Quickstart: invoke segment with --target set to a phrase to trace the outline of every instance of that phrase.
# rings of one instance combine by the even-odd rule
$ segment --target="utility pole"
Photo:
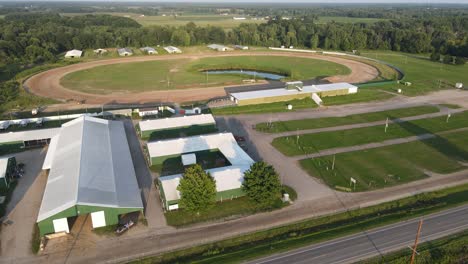
[[[419,222],[418,230],[416,236],[416,237],[413,248],[412,249],[413,252],[411,257],[410,264],[413,264],[415,259],[415,256],[417,252],[417,247],[420,234],[422,227],[423,222],[422,218]]]

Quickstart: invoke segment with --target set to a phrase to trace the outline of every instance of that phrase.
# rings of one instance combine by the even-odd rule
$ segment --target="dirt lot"
[[[375,79],[379,74],[377,69],[367,64],[360,62],[343,58],[311,54],[296,54],[277,52],[251,52],[247,53],[233,52],[224,54],[170,55],[133,57],[94,61],[90,62],[76,64],[46,71],[38,74],[30,78],[25,82],[25,86],[33,93],[42,97],[52,98],[64,101],[77,101],[89,104],[135,103],[159,102],[162,101],[177,102],[198,101],[210,99],[214,97],[225,96],[224,87],[196,88],[173,91],[155,91],[130,94],[116,93],[108,95],[97,95],[80,92],[67,89],[60,84],[60,79],[68,73],[91,68],[98,66],[115,64],[158,60],[179,59],[195,59],[203,57],[248,55],[257,56],[271,56],[300,57],[311,58],[329,61],[341,64],[351,69],[351,74],[342,76],[336,76],[328,77],[327,80],[333,82],[345,82],[356,83],[369,81]]]

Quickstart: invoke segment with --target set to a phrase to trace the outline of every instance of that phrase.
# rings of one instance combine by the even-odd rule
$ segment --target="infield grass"
[[[451,173],[468,168],[459,162],[468,162],[468,131],[452,133],[430,139],[372,149],[336,154],[334,169],[332,169],[333,159],[333,155],[310,159],[301,160],[300,164],[310,175],[318,178],[332,188],[342,189],[349,188],[354,191],[367,191],[405,183],[425,178],[427,177],[427,171],[442,174]],[[350,183],[351,176],[357,181],[355,189]]]
[[[390,123],[386,133],[384,131],[385,125],[367,127],[352,129],[327,132],[313,133],[296,136],[291,136],[275,138],[272,143],[274,147],[287,156],[294,156],[317,152],[321,150],[334,148],[354,146],[394,139],[426,134],[429,134],[468,127],[468,112],[464,112],[451,115],[448,124],[446,116],[442,116],[397,123]]]
[[[244,75],[207,75],[200,71],[207,69],[247,69],[285,74],[301,79],[310,79],[318,77],[347,74],[351,72],[348,68],[342,65],[327,61],[305,58],[293,58],[282,56],[235,56],[231,57],[221,57],[203,58],[190,61],[186,59],[174,59],[107,65],[70,73],[62,78],[61,83],[66,88],[91,93],[105,94],[113,92],[137,92],[157,90],[169,90],[199,87],[210,87],[242,84],[243,79],[252,79]]]
[[[359,114],[350,115],[342,117],[331,117],[295,120],[274,122],[270,124],[266,123],[261,123],[256,125],[256,129],[263,132],[272,133],[276,133],[301,130],[340,126],[354,124],[371,122],[383,120],[390,116],[394,118],[401,118],[439,112],[439,108],[435,106],[419,106],[417,107],[403,108],[391,110]]]
[[[401,84],[396,84],[388,86],[384,89],[395,92],[398,89],[402,89],[402,95],[415,96],[443,89],[455,89],[454,86],[456,82],[468,83],[468,64],[460,66],[456,65],[449,65],[431,61],[427,58],[404,53],[394,52],[371,51],[360,53],[364,56],[387,62],[396,66],[405,72],[405,77],[403,80],[406,82],[411,82],[412,86],[405,86]]]

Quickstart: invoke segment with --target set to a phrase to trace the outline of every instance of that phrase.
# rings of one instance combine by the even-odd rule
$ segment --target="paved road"
[[[419,219],[414,219],[409,221],[403,222],[369,231],[365,231],[358,234],[315,245],[253,261],[252,263],[261,264],[290,263],[312,263],[316,264],[327,263],[352,263],[367,258],[380,255],[388,252],[407,247],[413,244],[416,235]],[[424,220],[421,235],[421,242],[432,240],[458,232],[468,228],[468,205],[437,213],[423,217]]]

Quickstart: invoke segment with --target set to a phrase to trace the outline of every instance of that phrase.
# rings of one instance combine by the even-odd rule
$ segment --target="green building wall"
[[[1,179],[0,180],[0,189],[3,190],[7,190],[10,184],[12,177],[13,174],[16,167],[16,158],[14,157],[12,157],[8,159],[7,166],[5,173],[5,177]]]
[[[142,211],[142,208],[120,208],[104,207],[84,205],[76,205],[37,223],[40,231],[40,236],[43,236],[47,234],[54,233],[53,220],[57,219],[66,218],[82,215],[89,214],[95,212],[104,211],[105,218],[106,222],[106,226],[118,224],[119,219],[119,215],[134,212]]]
[[[251,99],[238,100],[238,101],[237,105],[240,106],[256,104],[261,104],[278,102],[289,101],[296,99],[301,99],[310,98],[312,95],[312,93],[302,93],[300,94],[295,94],[280,96],[271,97],[267,97]]]
[[[198,125],[179,127],[171,129],[155,130],[151,130],[141,131],[141,138],[150,140],[158,140],[163,139],[176,138],[183,134],[186,136],[191,136],[204,134],[209,133],[217,132],[218,130],[215,123],[212,124]]]

